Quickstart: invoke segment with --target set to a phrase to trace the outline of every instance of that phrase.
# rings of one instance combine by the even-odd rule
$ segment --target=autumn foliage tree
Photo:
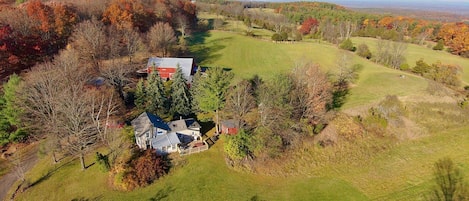
[[[316,31],[317,28],[319,24],[319,21],[317,19],[313,18],[306,18],[308,19],[304,20],[299,30],[303,35],[309,34]]]
[[[137,28],[141,32],[146,32],[156,21],[156,17],[150,10],[145,8],[141,1],[137,0],[113,0],[104,12],[103,15],[103,22],[111,24],[121,29],[130,29]]]
[[[16,8],[4,8],[0,14],[0,79],[14,72],[19,72],[34,65],[35,63],[50,59],[52,55],[56,53],[65,46],[70,35],[74,25],[78,22],[78,17],[75,10],[70,6],[60,3],[44,4],[37,0],[27,2],[24,7]]]
[[[167,173],[169,170],[169,165],[167,161],[161,156],[156,154],[153,150],[149,149],[143,152],[138,151],[137,156],[134,160],[130,161],[130,163],[127,169],[124,177],[124,181],[127,185],[130,190],[136,187],[142,187],[150,184]]]
[[[449,24],[446,24],[442,26],[438,35],[439,38],[443,39],[445,43],[453,54],[465,56],[465,57],[469,57],[469,25],[468,25],[464,23],[453,23]]]

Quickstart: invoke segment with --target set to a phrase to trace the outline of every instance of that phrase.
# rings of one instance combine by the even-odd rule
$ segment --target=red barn
[[[231,120],[226,120],[221,122],[221,133],[223,134],[227,134],[234,135],[238,133],[238,130],[236,126],[235,120]]]
[[[178,66],[180,67],[182,71],[184,76],[188,82],[191,82],[192,78],[192,76],[195,72],[196,68],[193,58],[166,58],[152,57],[148,59],[147,68],[147,73],[151,73],[151,71],[156,70],[154,69],[158,70],[160,77],[165,80],[167,79],[171,79],[171,77],[175,72]]]

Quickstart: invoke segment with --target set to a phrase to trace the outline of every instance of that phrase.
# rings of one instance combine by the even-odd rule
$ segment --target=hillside
[[[222,140],[208,151],[180,159],[173,159],[175,166],[169,175],[147,187],[130,192],[119,192],[107,186],[107,174],[100,172],[97,166],[91,166],[85,173],[77,169],[78,160],[67,163],[63,162],[59,169],[48,166],[50,158],[44,157],[38,165],[26,178],[31,182],[37,182],[34,187],[19,195],[17,200],[54,200],[87,199],[110,200],[188,200],[245,200],[250,199],[273,200],[365,200],[369,199],[390,200],[418,200],[431,184],[431,168],[434,161],[444,156],[450,156],[467,168],[469,156],[462,151],[469,145],[469,137],[463,134],[469,132],[464,120],[466,116],[454,102],[440,102],[439,98],[430,95],[427,89],[427,80],[418,76],[390,69],[351,54],[353,59],[351,63],[358,63],[364,66],[342,110],[357,111],[381,100],[388,94],[398,95],[409,109],[409,118],[423,129],[423,133],[415,133],[413,137],[397,143],[376,142],[384,146],[375,150],[379,145],[367,144],[374,152],[362,152],[361,148],[340,146],[324,149],[308,148],[303,151],[292,155],[281,165],[274,165],[270,171],[284,171],[292,176],[261,175],[236,171],[227,167],[222,152]],[[320,64],[325,71],[333,71],[336,67],[335,60],[341,51],[334,46],[326,43],[302,42],[291,44],[279,44],[244,36],[234,32],[218,31],[211,31],[197,37],[196,43],[192,48],[199,54],[200,64],[204,66],[219,66],[231,69],[238,79],[251,77],[256,74],[266,79],[279,72],[286,72],[294,66],[295,62],[311,61]],[[414,61],[423,54],[428,61],[439,58],[457,62],[466,67],[467,60],[431,50],[411,45],[407,54],[409,61]],[[365,42],[372,46],[373,39],[355,38],[354,42]],[[426,102],[423,97],[430,97],[434,101]],[[87,160],[93,160],[91,155]]]
[[[76,52],[86,53],[86,43],[72,36],[70,44],[49,64],[32,69],[23,76],[24,81],[12,95],[20,94],[3,102],[21,105],[28,111],[20,116],[42,129],[38,155],[37,165],[11,188],[7,200],[13,193],[15,200],[385,200],[425,200],[434,183],[433,166],[438,159],[449,156],[469,180],[469,135],[469,92],[463,89],[469,85],[469,59],[431,48],[439,32],[433,28],[444,25],[397,16],[389,17],[360,13],[335,4],[311,2],[283,3],[252,3],[196,4],[189,2],[160,1],[154,5],[148,1],[127,1],[128,5],[121,7],[120,1],[112,1],[112,9],[104,11],[104,2],[101,14],[110,21],[103,23],[94,19],[77,24],[72,34],[96,29],[105,42],[95,48],[100,57],[91,54],[87,60]],[[136,133],[131,126],[122,126],[144,111],[171,120],[193,117],[200,123],[205,140],[215,133],[213,118],[221,116],[222,120],[239,117],[237,129],[247,129],[232,136],[223,135],[207,151],[185,156],[173,153],[166,157],[147,151],[150,157],[144,156],[134,149]],[[403,56],[411,69],[420,58],[429,64],[439,62],[462,67],[461,85],[449,87],[410,72],[393,69],[339,48],[342,39],[352,36],[353,25],[350,19],[359,23],[364,35],[378,38],[382,35],[390,35],[386,39],[419,42],[424,45],[408,44]],[[164,57],[193,57],[198,65],[209,69],[205,75],[196,74],[190,90],[182,74],[178,73],[163,82],[159,74],[152,73],[145,79],[134,71],[145,65],[149,55]],[[243,95],[247,106],[243,118],[226,109]],[[375,38],[351,37],[352,45],[366,44],[375,55],[378,43]],[[437,66],[421,74],[427,77],[431,73],[453,78],[451,72],[436,74],[444,67]],[[187,111],[176,111],[176,100],[186,97]],[[147,143],[156,139],[151,128],[141,133]],[[102,76],[110,86],[88,82],[91,77]],[[69,125],[76,122],[75,127],[85,126],[89,131],[71,132]],[[218,99],[217,108],[202,108],[202,104]],[[193,24],[185,24],[183,16],[170,11],[184,12]],[[398,22],[411,23],[416,26],[399,29]],[[245,89],[239,81],[259,76],[259,80],[245,81]],[[19,119],[8,128],[23,126]],[[294,74],[285,75],[295,68],[305,66]],[[0,104],[0,111],[21,111],[13,107],[4,110]],[[43,94],[43,82],[52,89]],[[78,110],[83,112],[76,115],[81,119],[69,119]],[[336,104],[337,97],[344,98],[343,104]],[[173,145],[183,149],[188,145],[179,143]],[[87,34],[87,39],[95,39],[96,34]],[[155,41],[169,42],[157,47]],[[114,33],[110,24],[121,29]],[[203,93],[212,88],[218,88],[212,93]],[[149,18],[131,18],[143,14]],[[109,110],[101,116],[105,105]],[[190,73],[194,65],[187,65]],[[124,18],[129,24],[120,24]],[[426,36],[417,41],[420,34]],[[405,29],[408,35],[400,34]],[[153,72],[157,66],[153,61]],[[179,62],[173,69],[181,67]]]

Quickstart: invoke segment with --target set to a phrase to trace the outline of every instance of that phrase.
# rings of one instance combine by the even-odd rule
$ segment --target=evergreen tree
[[[185,78],[183,76],[182,69],[178,66],[176,71],[174,75],[173,73],[172,80],[173,82],[171,86],[171,110],[173,114],[183,115],[187,115],[191,113],[191,98],[188,87],[186,83],[187,82]]]
[[[192,79],[190,90],[190,93],[193,97],[195,93],[196,95],[197,93],[197,87],[200,80],[202,76],[201,68],[199,66],[195,74]],[[196,101],[192,101],[191,108],[193,113],[197,113],[199,111],[198,106]]]
[[[423,59],[422,58],[417,61],[416,60],[416,65],[412,70],[413,72],[422,76],[426,76],[430,71],[431,70],[431,66],[423,61]]]
[[[146,110],[150,112],[157,113],[164,113],[165,111],[165,107],[166,100],[163,82],[157,71],[153,71],[149,76],[147,82],[146,91],[145,89],[146,99]]]
[[[225,100],[225,96],[231,81],[234,75],[231,72],[225,71],[221,68],[217,67],[211,69],[207,71],[206,76],[202,77],[197,81],[196,88],[196,94],[192,94],[199,110],[206,113],[215,112],[216,116],[216,128],[219,132],[219,110],[224,107]]]
[[[145,91],[146,91],[143,78],[142,80],[141,78],[137,84],[135,94],[135,98],[134,102],[136,106],[139,110],[143,110],[145,109],[146,101],[146,95]]]
[[[18,107],[17,102],[17,93],[21,80],[19,76],[14,74],[9,77],[8,82],[4,84],[3,89],[3,95],[0,99],[0,144],[2,144],[13,141],[18,141],[23,139],[27,135],[23,128],[21,128],[21,122],[20,118],[22,114],[22,109]]]

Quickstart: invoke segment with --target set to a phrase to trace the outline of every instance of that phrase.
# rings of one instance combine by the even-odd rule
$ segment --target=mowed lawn
[[[225,162],[222,147],[222,143],[218,143],[206,152],[189,156],[185,164],[174,169],[168,175],[145,188],[141,188],[130,192],[124,192],[113,190],[108,185],[108,174],[101,172],[97,166],[93,165],[85,171],[81,171],[77,160],[63,166],[39,183],[18,196],[17,200],[70,200],[76,198],[94,200],[152,200],[191,200],[249,200],[256,196],[259,200],[367,200],[367,197],[350,184],[337,178],[319,177],[288,177],[264,176],[239,172],[229,169]],[[47,172],[50,162],[50,158],[44,158],[32,172],[27,177],[29,181],[34,182]]]
[[[191,48],[197,52],[204,52],[203,56],[198,59],[196,54],[196,61],[202,66],[214,67],[216,66],[231,69],[235,74],[237,79],[248,78],[258,75],[263,78],[267,79],[279,73],[289,72],[295,65],[307,62],[318,63],[325,72],[333,72],[337,70],[337,59],[342,54],[349,54],[351,59],[350,65],[357,64],[362,64],[363,68],[360,72],[359,79],[351,90],[347,101],[343,108],[351,108],[379,101],[387,95],[397,95],[401,96],[414,95],[418,95],[425,92],[427,81],[421,77],[400,71],[387,68],[357,56],[352,53],[341,50],[334,46],[324,42],[320,43],[314,42],[299,42],[291,44],[275,43],[268,41],[244,36],[238,33],[221,31],[211,31],[203,37],[199,38],[204,43],[195,45]],[[406,75],[404,79],[399,75]]]

